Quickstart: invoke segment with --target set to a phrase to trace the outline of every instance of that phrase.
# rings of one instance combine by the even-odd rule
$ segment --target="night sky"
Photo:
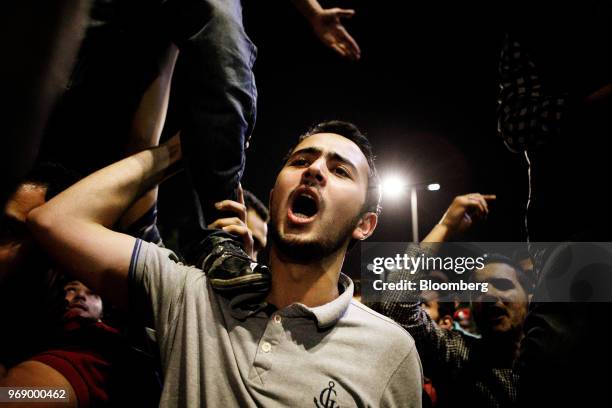
[[[522,157],[507,150],[496,130],[497,64],[503,29],[493,24],[496,10],[468,9],[465,5],[417,4],[395,1],[333,1],[323,5],[355,8],[357,14],[346,26],[362,48],[362,58],[358,63],[344,60],[319,42],[304,19],[293,7],[290,1],[251,1],[244,2],[244,16],[247,33],[258,48],[255,72],[259,96],[257,122],[248,154],[243,186],[266,202],[281,160],[298,136],[311,125],[321,120],[340,119],[353,122],[369,135],[378,158],[378,168],[381,175],[393,172],[406,175],[416,182],[439,182],[442,188],[437,192],[419,191],[419,226],[421,238],[436,224],[454,196],[471,192],[494,193],[498,196],[487,221],[472,229],[463,239],[475,241],[522,241],[523,207],[527,193],[526,167]],[[383,202],[383,213],[372,241],[411,241],[410,202],[407,198],[399,202]],[[162,193],[161,211],[170,200],[176,206],[176,188],[170,184]],[[358,259],[358,253],[349,257],[349,266]]]
[[[243,185],[266,199],[280,160],[297,136],[312,124],[322,120],[337,119],[352,121],[369,134],[377,154],[379,173],[399,172],[418,182],[436,181],[443,187],[437,192],[422,191],[418,194],[421,237],[436,223],[454,196],[468,192],[495,193],[499,196],[488,221],[464,239],[508,241],[521,240],[522,207],[526,197],[526,170],[520,155],[509,152],[496,132],[497,60],[503,29],[482,22],[492,20],[483,17],[482,13],[494,14],[495,10],[464,9],[465,5],[449,8],[440,4],[400,4],[413,2],[385,1],[335,1],[322,4],[355,8],[357,14],[346,26],[362,48],[362,59],[357,63],[344,60],[318,42],[306,21],[287,1],[245,1],[245,21],[247,32],[259,49],[255,72],[259,94],[257,123],[247,158],[247,166]],[[407,200],[383,203],[383,215],[373,239],[381,241],[410,240],[410,209]]]

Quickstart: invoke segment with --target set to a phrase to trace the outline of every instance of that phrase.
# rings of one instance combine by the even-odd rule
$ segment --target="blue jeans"
[[[173,42],[178,46],[180,51],[175,70],[175,89],[180,105],[179,118],[183,155],[196,192],[200,217],[199,221],[202,228],[222,215],[214,209],[214,203],[226,199],[237,199],[236,190],[245,168],[245,147],[255,124],[257,91],[252,70],[256,55],[256,48],[245,33],[242,22],[242,8],[239,0],[168,0],[162,7],[161,19],[165,23]]]
[[[143,94],[158,72],[158,55],[171,41],[180,49],[173,79],[171,104],[168,119],[174,129],[181,130],[184,157],[199,200],[200,226],[205,227],[203,216],[209,224],[217,218],[213,204],[223,199],[236,199],[235,191],[245,167],[245,145],[255,124],[257,93],[252,69],[257,50],[244,32],[240,0],[100,0],[94,2],[90,27],[85,38],[70,84],[51,120],[42,150],[45,160],[57,161],[86,174],[119,159],[135,112]],[[74,151],[86,152],[75,156]]]

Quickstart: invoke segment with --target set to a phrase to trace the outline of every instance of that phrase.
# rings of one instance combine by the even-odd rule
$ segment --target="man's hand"
[[[350,18],[355,14],[354,10],[335,8],[321,10],[310,17],[309,21],[315,33],[322,43],[331,48],[343,57],[353,60],[359,60],[361,53],[359,46],[350,34],[346,30],[341,21],[342,18]]]
[[[243,188],[239,184],[238,191],[238,202],[231,200],[226,200],[216,203],[215,206],[218,210],[224,212],[226,211],[235,213],[237,217],[232,217],[219,219],[208,225],[208,228],[221,229],[228,233],[232,234],[241,238],[243,243],[246,254],[252,259],[254,259],[254,242],[251,231],[248,227],[246,222],[247,216],[247,209],[244,200]]]
[[[292,2],[297,9],[309,22],[318,38],[327,46],[334,50],[343,57],[353,60],[358,60],[360,57],[360,49],[356,42],[345,29],[341,21],[342,18],[352,18],[355,13],[355,10],[337,8],[323,9],[317,0],[292,0]]]
[[[453,201],[443,216],[441,220],[427,236],[422,242],[443,242],[459,233],[464,232],[472,226],[475,221],[486,218],[489,213],[488,202],[496,199],[496,195],[483,195],[479,193],[472,193],[455,197]]]
[[[258,303],[264,300],[270,289],[271,274],[269,270],[265,265],[256,263],[254,257],[254,242],[251,231],[247,225],[247,211],[244,200],[243,189],[239,183],[238,192],[238,201],[226,200],[214,204],[219,211],[226,211],[234,213],[238,216],[218,219],[207,227],[219,229],[242,238],[244,251],[239,246],[234,239],[212,235],[205,240],[211,251],[205,250],[205,257],[198,263],[207,276],[213,289],[229,299],[241,302],[254,302]]]
[[[495,195],[482,195],[479,193],[474,193],[455,197],[453,201],[442,218],[440,222],[448,228],[451,234],[462,233],[471,227],[474,221],[486,218],[489,212],[488,205],[488,201],[497,199]]]

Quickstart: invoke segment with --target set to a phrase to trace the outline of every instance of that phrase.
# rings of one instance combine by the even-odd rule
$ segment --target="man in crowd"
[[[40,242],[59,263],[88,285],[117,304],[152,317],[155,324],[165,380],[161,405],[262,406],[334,405],[420,406],[422,385],[420,363],[412,339],[401,327],[352,300],[353,283],[340,271],[349,243],[369,237],[376,227],[379,205],[377,178],[370,144],[355,126],[342,122],[329,122],[317,125],[303,136],[292,150],[278,176],[270,197],[271,231],[270,265],[271,287],[265,303],[252,303],[221,296],[214,292],[202,270],[178,264],[172,252],[109,229],[131,203],[170,174],[180,157],[180,149],[174,141],[130,157],[94,173],[29,215],[29,224]]]
[[[64,310],[52,331],[46,349],[12,367],[0,378],[0,386],[13,388],[24,387],[52,387],[62,392],[62,400],[59,405],[70,407],[85,407],[110,406],[133,403],[143,406],[155,406],[158,400],[159,390],[155,385],[155,380],[149,365],[142,360],[138,361],[134,359],[129,347],[117,329],[102,323],[103,311],[102,299],[79,281],[67,281],[63,287],[64,295]],[[16,401],[17,406],[23,403]],[[136,391],[139,395],[134,397]]]
[[[470,278],[475,282],[488,283],[488,292],[471,297],[475,321],[482,336],[478,338],[456,330],[441,329],[419,304],[418,295],[412,302],[398,291],[385,291],[381,303],[376,305],[377,310],[399,323],[413,336],[423,363],[424,374],[431,378],[439,399],[439,406],[481,406],[492,407],[511,406],[516,402],[518,378],[513,368],[522,334],[522,326],[527,310],[528,299],[523,270],[510,259],[502,256],[486,257],[484,268],[472,271]],[[409,248],[414,254],[434,249],[426,244],[441,243],[470,227],[474,220],[485,216],[488,212],[488,201],[496,197],[477,194],[456,197],[438,225],[423,240],[422,248]],[[415,278],[409,271],[398,270],[391,273],[389,281]]]
[[[605,298],[587,300],[591,289],[585,292],[579,289],[556,298],[545,295],[549,287],[562,288],[559,276],[584,288],[607,288],[593,274],[581,268],[572,268],[569,259],[588,259],[595,264],[593,254],[571,253],[581,245],[538,245],[539,242],[609,242],[610,221],[608,201],[600,198],[581,199],[601,190],[601,180],[609,174],[609,151],[606,137],[612,133],[612,61],[609,57],[612,34],[612,2],[597,0],[588,0],[575,5],[549,1],[531,2],[525,7],[514,4],[507,11],[512,13],[499,64],[500,86],[498,117],[499,131],[509,149],[525,156],[529,179],[525,223],[536,280],[533,302],[525,323],[525,338],[522,343],[518,366],[521,376],[519,403],[523,406],[597,406],[607,395],[607,377],[587,374],[608,369],[612,363],[609,353],[602,353],[608,346],[608,336],[600,324],[612,311],[609,303],[610,291]],[[580,180],[573,184],[569,195],[567,180]],[[609,270],[600,276],[609,276]]]

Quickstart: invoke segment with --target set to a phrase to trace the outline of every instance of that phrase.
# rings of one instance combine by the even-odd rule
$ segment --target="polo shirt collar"
[[[340,272],[339,281],[339,287],[340,295],[332,301],[323,305],[312,308],[300,303],[295,303],[277,312],[285,317],[296,317],[311,316],[315,318],[319,329],[324,329],[332,326],[338,322],[340,318],[344,315],[352,300],[354,289],[354,285],[351,279],[346,275]],[[257,303],[259,302],[252,303],[243,297],[249,298],[243,295],[232,299],[229,303],[231,315],[237,319],[242,320],[255,315],[264,310],[268,306],[266,302]]]
[[[280,312],[281,314],[289,317],[312,316],[316,319],[317,325],[321,330],[335,325],[345,313],[349,306],[353,297],[354,287],[352,280],[346,275],[340,272],[339,281],[340,296],[332,301],[323,305],[315,307],[307,307],[306,305],[299,303],[292,304]]]

